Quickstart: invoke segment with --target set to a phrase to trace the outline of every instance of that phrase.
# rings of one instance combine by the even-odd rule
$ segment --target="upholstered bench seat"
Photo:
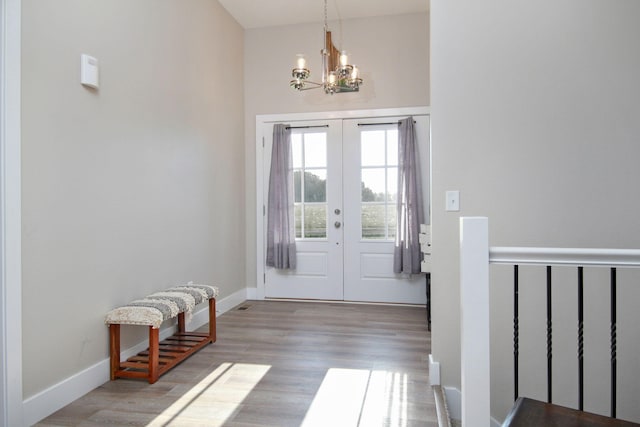
[[[151,383],[157,382],[158,377],[206,345],[216,341],[215,308],[215,300],[219,291],[217,287],[190,283],[171,288],[165,291],[155,293],[109,311],[105,318],[105,323],[109,325],[110,339],[111,379],[122,378],[145,378]],[[125,362],[120,362],[120,325],[140,325],[149,327],[149,349],[129,359]],[[209,302],[209,333],[187,332],[185,326],[190,320],[197,305],[205,301]],[[163,321],[178,318],[178,333],[159,343],[159,329]]]

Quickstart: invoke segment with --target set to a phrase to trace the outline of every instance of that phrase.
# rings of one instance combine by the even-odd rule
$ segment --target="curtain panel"
[[[398,168],[397,226],[394,253],[394,273],[412,274],[421,273],[421,251],[419,239],[420,224],[424,222],[424,217],[417,141],[413,116],[399,121]]]
[[[292,174],[291,131],[288,125],[282,124],[275,124],[273,130],[273,141],[269,181],[268,201],[267,236],[267,246],[266,265],[280,269],[296,269],[296,248],[295,241]]]

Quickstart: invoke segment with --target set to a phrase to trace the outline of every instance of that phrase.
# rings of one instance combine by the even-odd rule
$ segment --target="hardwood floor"
[[[427,330],[425,309],[417,307],[277,301],[249,301],[218,317],[218,341],[206,347],[150,385],[143,381],[121,379],[106,383],[42,421],[38,426],[292,426],[437,426],[434,397],[428,382],[428,354],[430,350],[430,334]]]

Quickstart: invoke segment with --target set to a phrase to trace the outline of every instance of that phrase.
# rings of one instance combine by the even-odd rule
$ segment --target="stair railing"
[[[513,266],[513,287],[514,315],[513,319],[514,377],[514,400],[518,397],[519,339],[519,265],[538,265],[546,267],[547,399],[552,404],[552,344],[553,328],[551,291],[552,287],[552,267],[557,266],[575,266],[577,273],[578,297],[578,329],[577,334],[578,354],[578,409],[583,410],[584,398],[584,367],[583,362],[584,342],[583,305],[584,267],[602,267],[609,268],[611,304],[610,309],[610,351],[611,391],[610,416],[616,418],[617,352],[617,268],[640,268],[640,250],[616,249],[548,248],[514,247],[490,247],[488,239],[488,219],[484,217],[461,217],[460,224],[461,361],[462,423],[465,427],[486,427],[490,421],[490,339],[489,264],[507,264]]]

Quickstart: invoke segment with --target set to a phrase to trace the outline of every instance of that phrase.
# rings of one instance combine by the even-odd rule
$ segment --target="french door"
[[[292,125],[292,144],[294,191],[294,212],[296,236],[297,262],[296,270],[279,270],[268,267],[265,272],[265,297],[283,298],[343,300],[343,254],[342,173],[341,120],[319,122],[299,122]],[[268,125],[265,133],[264,166],[266,177],[269,176],[272,130],[272,125]],[[264,195],[268,195],[268,179],[265,179]],[[265,225],[268,218],[264,217]]]
[[[424,275],[408,277],[393,273],[393,254],[396,218],[398,120],[405,117],[386,117],[382,119],[323,120],[291,123],[294,191],[294,211],[297,253],[297,266],[295,270],[280,270],[265,267],[264,286],[266,298],[287,298],[356,301],[424,304],[426,300]],[[425,205],[425,212],[430,212],[426,205],[429,173],[428,116],[415,116],[420,151]],[[263,130],[264,139],[263,162],[265,176],[263,194],[267,194],[273,124],[267,124]]]

